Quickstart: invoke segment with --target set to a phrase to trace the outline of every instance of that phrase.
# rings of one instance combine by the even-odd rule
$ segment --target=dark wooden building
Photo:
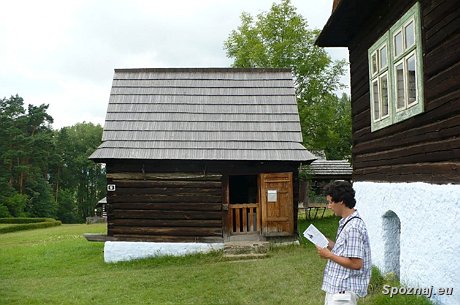
[[[345,160],[328,160],[319,158],[308,165],[302,166],[302,170],[306,172],[308,177],[305,181],[301,181],[301,189],[299,201],[306,207],[309,203],[325,203],[327,202],[323,194],[324,187],[329,183],[336,180],[341,180],[352,181],[352,167],[349,161]]]
[[[286,69],[174,68],[176,69],[119,69],[115,70],[101,146],[89,157],[96,162],[106,164],[108,187],[107,199],[108,215],[108,235],[114,240],[193,242],[198,241],[210,242],[227,240],[236,235],[256,235],[262,238],[273,236],[292,236],[297,233],[298,171],[301,162],[309,163],[315,158],[303,146],[292,74]]]
[[[312,180],[324,181],[339,180],[345,180],[350,181],[352,177],[352,167],[350,163],[346,160],[334,160],[318,159],[309,164],[309,169],[311,173]]]
[[[460,45],[460,6],[458,0],[426,1],[403,0],[399,1],[363,0],[354,1],[342,0],[335,3],[335,9],[317,40],[318,46],[331,47],[347,47],[349,51],[352,108],[354,181],[422,181],[430,183],[459,183],[460,141],[460,53],[457,49]]]
[[[324,187],[332,181],[341,180],[351,181],[352,177],[352,168],[350,162],[346,160],[329,160],[325,159],[321,156],[317,156],[318,158],[308,165],[303,165],[301,168],[301,172],[305,173],[305,178],[300,180],[299,208],[305,211],[306,219],[309,220],[319,217],[323,217],[327,209],[327,201],[324,195]]]
[[[393,272],[409,287],[433,287],[449,286],[456,290],[460,289],[456,274],[460,274],[460,267],[451,263],[457,259],[460,241],[454,233],[460,230],[458,218],[460,212],[460,2],[456,0],[339,0],[335,0],[333,12],[316,42],[321,47],[348,47],[350,65],[353,138],[353,183],[358,200],[357,206],[368,227],[374,263],[384,272]],[[460,296],[432,295],[437,304],[460,304]]]

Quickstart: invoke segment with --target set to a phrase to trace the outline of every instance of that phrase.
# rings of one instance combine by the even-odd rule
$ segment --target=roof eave
[[[348,47],[356,32],[374,9],[375,5],[379,3],[379,0],[341,0],[331,15],[320,34],[316,39],[315,44],[321,47]]]
[[[200,158],[195,159],[175,158],[176,159],[164,158],[159,159],[153,158],[148,160],[157,160],[161,161],[170,160],[193,161],[218,161],[235,162],[239,161],[256,162],[298,162],[304,164],[309,164],[317,158],[313,156],[306,150],[303,157],[292,158],[280,159],[275,158],[271,159],[251,159],[253,158],[245,159],[240,158],[236,159],[224,158],[220,159],[216,158],[198,159]],[[121,158],[110,156],[93,156],[93,155],[88,158],[89,159],[96,163],[105,163],[118,162],[121,160],[147,160],[143,159],[135,157],[132,158],[128,157]]]

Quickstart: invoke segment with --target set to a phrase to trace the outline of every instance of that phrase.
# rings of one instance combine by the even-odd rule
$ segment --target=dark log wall
[[[199,241],[220,240],[222,236],[222,184],[220,175],[206,175],[198,173],[145,174],[140,173],[107,173],[108,183],[116,185],[116,191],[107,193],[109,206],[108,217],[108,235],[122,239],[162,241]]]
[[[133,161],[107,161],[107,183],[116,185],[116,191],[107,193],[108,211],[108,235],[119,240],[136,240],[184,242],[191,241],[211,242],[223,240],[223,231],[225,216],[223,209],[224,193],[223,181],[227,180],[228,175],[254,175],[264,172],[294,172],[294,203],[298,201],[298,175],[297,170],[300,164],[293,162],[235,162],[201,161],[170,161],[166,160],[158,161],[147,160]]]
[[[422,9],[422,43],[423,50],[425,111],[417,116],[371,133],[369,81],[367,52],[369,47],[399,19],[416,2],[404,0],[386,0],[380,2],[380,6],[353,39],[349,47],[350,55],[351,91],[353,123],[353,181],[382,181],[409,182],[420,181],[439,184],[460,182],[460,25],[460,6],[458,0],[438,0],[420,1]]]

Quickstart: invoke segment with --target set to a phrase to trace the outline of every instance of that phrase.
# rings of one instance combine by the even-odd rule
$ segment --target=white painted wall
[[[424,183],[390,183],[356,182],[352,185],[356,192],[357,208],[366,223],[370,239],[373,263],[382,270],[384,269],[384,244],[383,215],[390,210],[397,214],[401,223],[400,248],[400,270],[401,282],[408,287],[415,287],[428,288],[433,286],[435,290],[439,288],[454,288],[452,296],[441,296],[437,295],[432,298],[437,304],[454,305],[460,305],[460,185],[435,185]]]
[[[224,245],[223,243],[179,243],[133,242],[111,241],[107,241],[104,245],[104,261],[107,263],[111,263],[123,261],[127,261],[151,257],[171,255],[169,256],[182,256],[195,253],[205,253],[223,249]]]

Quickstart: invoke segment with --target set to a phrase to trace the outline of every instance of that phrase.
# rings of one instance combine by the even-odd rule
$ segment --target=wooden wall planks
[[[227,226],[223,205],[228,202],[227,188],[229,175],[257,175],[261,173],[293,172],[293,203],[298,202],[298,162],[284,162],[210,161],[150,160],[115,160],[107,164],[107,174],[108,184],[115,184],[115,191],[107,193],[108,211],[108,235],[115,240],[156,241],[222,241],[225,233],[223,229]],[[297,217],[297,204],[293,204],[295,218]],[[295,230],[298,222],[294,222]]]
[[[420,181],[432,183],[460,183],[459,173],[460,161],[460,77],[460,54],[457,50],[460,45],[460,8],[457,0],[430,0],[420,1],[422,9],[422,40],[424,59],[424,85],[425,111],[421,114],[372,133],[370,127],[369,83],[367,50],[406,10],[414,4],[415,0],[403,0],[388,6],[387,0],[382,2],[382,9],[375,10],[375,15],[369,18],[368,28],[364,28],[356,34],[349,46],[351,69],[350,67],[353,123],[353,181]]]

